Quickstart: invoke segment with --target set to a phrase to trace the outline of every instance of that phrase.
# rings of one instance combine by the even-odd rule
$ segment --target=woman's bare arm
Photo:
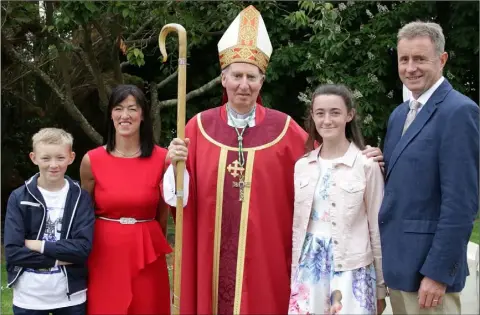
[[[80,167],[80,171],[81,187],[87,191],[94,200],[93,195],[93,194],[95,183],[94,177],[92,172],[91,169],[90,159],[87,152],[82,159]]]

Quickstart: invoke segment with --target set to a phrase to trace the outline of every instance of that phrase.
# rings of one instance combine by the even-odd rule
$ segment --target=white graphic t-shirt
[[[17,281],[13,288],[13,304],[17,307],[36,310],[47,310],[66,307],[80,304],[86,301],[86,291],[71,296],[69,301],[67,294],[67,279],[60,267],[56,266],[55,267],[42,269],[35,269],[25,268],[24,272]],[[43,235],[40,239],[46,242],[55,242],[60,239],[62,228],[63,217],[66,199],[69,189],[69,183],[65,179],[65,185],[60,191],[49,191],[42,188],[38,187],[45,201],[47,209],[46,217],[45,230]],[[44,208],[38,208],[41,212]]]

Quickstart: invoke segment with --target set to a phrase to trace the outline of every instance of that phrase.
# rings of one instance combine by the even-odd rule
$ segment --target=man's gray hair
[[[442,28],[439,24],[430,22],[426,22],[416,21],[407,24],[400,29],[397,36],[397,42],[403,39],[412,39],[418,37],[427,37],[431,40],[435,47],[435,51],[437,55],[441,55],[444,51],[445,47],[445,39]]]
[[[221,72],[223,75],[227,74],[229,71],[230,65],[228,65],[228,66],[224,68]]]

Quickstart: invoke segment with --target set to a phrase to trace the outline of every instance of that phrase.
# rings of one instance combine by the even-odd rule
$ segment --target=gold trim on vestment
[[[220,254],[221,235],[222,217],[223,204],[224,184],[225,175],[227,160],[228,150],[225,148],[221,148],[218,164],[217,186],[216,199],[215,224],[214,235],[213,261],[212,298],[212,314],[215,315],[218,313],[218,296],[219,276]]]
[[[251,192],[253,172],[253,167],[255,155],[254,151],[248,153],[245,172],[245,182],[250,183],[249,186],[244,188],[244,198],[242,203],[238,245],[237,266],[236,276],[235,297],[233,314],[240,314],[241,309],[242,292],[243,284],[244,268],[247,237],[249,212]]]
[[[254,151],[261,150],[268,148],[278,143],[285,135],[288,129],[289,123],[292,117],[288,116],[287,117],[284,128],[278,137],[272,141],[263,145],[255,147],[247,148],[243,148],[243,151],[249,153]],[[239,151],[238,147],[233,147],[225,145],[215,140],[210,136],[206,132],[203,127],[201,120],[201,112],[197,116],[197,121],[200,131],[205,138],[210,142],[220,147],[220,148],[238,152]]]
[[[233,147],[225,145],[215,140],[207,134],[202,124],[201,117],[201,112],[197,116],[197,121],[200,132],[207,140],[221,149],[219,160],[217,180],[216,205],[214,239],[214,249],[212,287],[212,314],[218,314],[218,297],[219,277],[220,255],[221,233],[224,186],[224,182],[227,165],[227,156],[229,151],[238,152],[238,147]],[[250,205],[251,185],[244,187],[244,199],[242,203],[240,224],[237,262],[236,281],[234,307],[234,314],[239,314],[242,294],[245,255],[248,224],[248,215]],[[285,135],[288,129],[291,117],[287,116],[284,128],[276,139],[270,142],[260,146],[242,149],[248,154],[245,169],[245,183],[251,183],[253,175],[253,164],[256,151],[266,149],[278,143]]]

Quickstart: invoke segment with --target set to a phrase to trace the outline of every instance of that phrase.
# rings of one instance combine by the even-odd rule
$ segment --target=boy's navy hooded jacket
[[[5,253],[8,275],[8,287],[12,286],[22,274],[25,268],[37,269],[54,267],[56,260],[73,263],[69,265],[60,266],[67,279],[67,296],[87,289],[87,269],[86,262],[92,246],[93,232],[95,218],[92,200],[88,192],[82,189],[78,183],[66,176],[65,177],[69,184],[69,189],[66,200],[63,217],[61,234],[60,239],[55,242],[45,242],[43,254],[31,250],[25,247],[25,239],[42,240],[46,224],[46,205],[44,199],[37,186],[38,172],[22,186],[13,191],[9,197],[5,221],[4,236]]]

